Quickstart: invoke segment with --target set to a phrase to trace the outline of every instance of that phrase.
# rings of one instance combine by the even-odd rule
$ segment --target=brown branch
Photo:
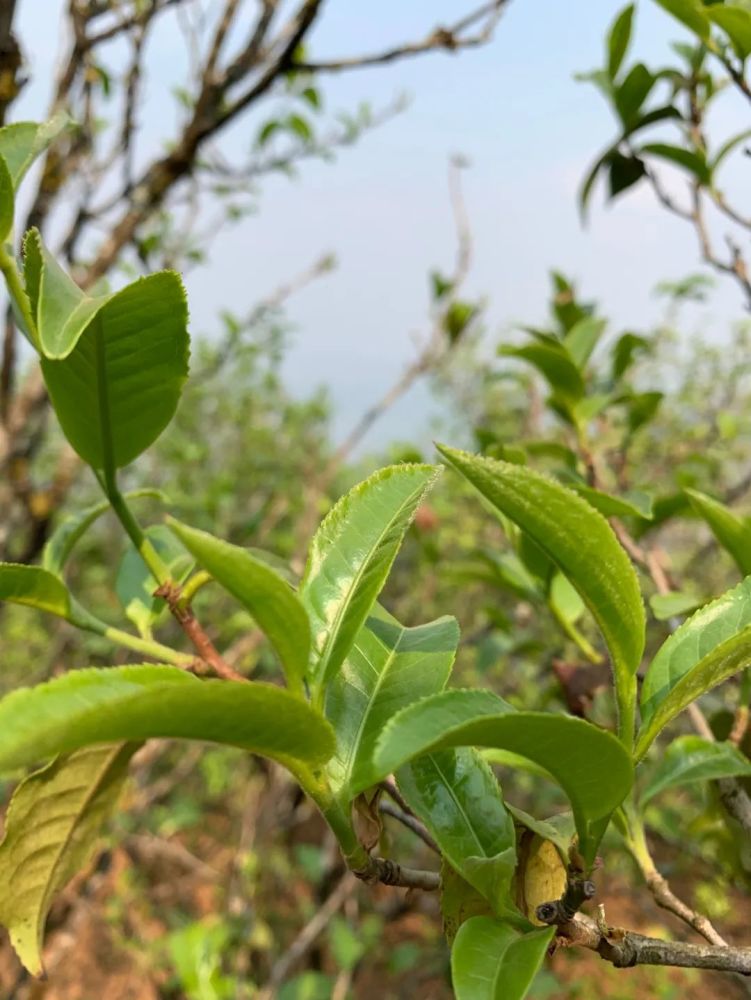
[[[448,27],[437,26],[422,40],[412,43],[405,43],[377,53],[331,60],[317,61],[296,61],[291,65],[294,69],[312,72],[337,72],[381,65],[405,58],[438,50],[453,52],[466,48],[478,46],[487,43],[508,0],[492,0]],[[478,34],[464,37],[462,33],[482,19],[486,19],[486,23]]]
[[[389,801],[381,801],[379,804],[379,811],[384,814],[392,817],[415,834],[434,852],[440,854],[440,849],[437,844],[423,824],[415,817],[400,809]]]
[[[246,678],[227,663],[216,648],[210,638],[196,618],[190,606],[181,604],[181,592],[179,587],[169,583],[164,583],[154,592],[154,596],[164,598],[173,616],[191,641],[200,658],[213,669],[217,676],[223,679],[246,682]]]
[[[727,942],[716,930],[707,917],[693,910],[673,893],[668,882],[655,868],[643,872],[646,884],[658,906],[673,914],[695,930],[711,944],[720,947],[727,947]]]
[[[745,974],[751,975],[751,948],[724,947],[715,945],[678,942],[652,938],[627,930],[608,927],[578,913],[571,921],[558,927],[559,943],[580,946],[596,952],[604,959],[617,968],[628,968],[640,965],[651,965],[702,969]]]
[[[408,868],[388,859],[370,856],[368,860],[368,866],[352,872],[360,880],[369,885],[381,883],[389,886],[419,889],[426,891],[435,891],[439,889],[441,882],[439,873]]]

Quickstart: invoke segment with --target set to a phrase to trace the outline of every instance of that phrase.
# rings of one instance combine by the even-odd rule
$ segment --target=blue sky
[[[662,308],[652,293],[655,283],[699,269],[692,233],[657,207],[645,191],[606,209],[598,204],[585,231],[578,218],[575,194],[586,166],[615,132],[609,112],[593,89],[573,81],[573,73],[601,64],[604,32],[621,4],[607,0],[512,0],[490,46],[453,56],[435,54],[387,67],[327,77],[321,84],[327,113],[369,102],[379,108],[404,91],[412,98],[406,112],[339,155],[334,165],[308,163],[295,181],[277,177],[264,183],[258,212],[215,242],[210,264],[187,277],[195,332],[211,332],[220,308],[243,312],[326,250],[337,254],[338,270],[300,293],[288,307],[296,329],[285,372],[295,393],[326,382],[336,410],[336,431],[341,434],[364,406],[389,386],[414,350],[412,337],[426,326],[427,273],[434,266],[449,268],[455,246],[447,193],[447,162],[452,153],[461,153],[473,164],[463,178],[474,243],[474,263],[467,291],[488,298],[490,337],[496,339],[516,321],[532,323],[544,316],[551,267],[577,278],[585,295],[599,299],[617,327],[640,328],[656,321]],[[366,51],[419,36],[435,23],[449,22],[473,6],[465,0],[330,0],[310,43],[311,56],[326,57]],[[174,126],[175,113],[170,87],[182,71],[183,39],[163,32],[156,36],[147,87],[149,113],[143,121],[144,154]],[[24,96],[22,114],[39,116],[49,83],[58,31],[53,17],[39,25],[37,3],[21,3],[23,35],[35,40],[28,48],[36,80]],[[681,31],[654,3],[639,0],[635,49],[646,62],[659,63]],[[740,297],[730,282],[720,282],[710,308],[696,310],[686,322],[713,338],[723,337],[729,323],[743,316]],[[430,408],[428,393],[419,390],[394,409],[370,443],[425,430]],[[738,131],[748,123],[731,101],[720,125]],[[259,127],[257,118],[244,123],[229,140],[240,148]]]

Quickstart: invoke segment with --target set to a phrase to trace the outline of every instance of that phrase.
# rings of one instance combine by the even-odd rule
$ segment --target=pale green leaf
[[[78,541],[96,521],[110,509],[109,501],[102,501],[65,517],[51,534],[42,551],[42,568],[61,578],[66,563]],[[166,495],[159,490],[147,488],[131,491],[124,495],[127,500],[149,498],[167,502]]]
[[[115,582],[115,591],[126,616],[137,628],[141,634],[149,637],[152,625],[168,610],[164,598],[153,596],[159,585],[133,544],[129,543],[119,564]],[[179,586],[193,569],[194,560],[174,534],[165,525],[152,525],[145,530],[144,534],[169,572],[170,578]]]
[[[334,736],[329,723],[306,703],[280,687],[265,684],[214,680],[202,681],[175,667],[146,665],[74,671],[40,686],[15,690],[0,701],[0,772],[6,773],[50,757],[96,743],[155,738],[184,738],[237,746],[278,760],[296,772],[324,765],[334,750]]]
[[[520,934],[507,924],[491,917],[475,916],[465,921],[458,930],[451,953],[452,981],[456,1000],[524,1000],[542,963],[556,930],[552,927]]]
[[[655,0],[659,5],[683,24],[703,41],[708,40],[710,33],[710,22],[708,18],[706,9],[699,0]]]
[[[641,759],[662,728],[696,699],[732,675],[747,667],[751,662],[751,576],[718,599],[704,606],[678,628],[665,642],[655,656],[647,671],[642,688],[641,703],[642,724],[637,741],[636,756]]]
[[[312,626],[313,648],[312,674],[319,696],[343,662],[382,588],[416,510],[438,474],[436,467],[404,464],[381,469],[349,492],[332,509],[319,527],[312,541],[299,595],[308,612]]]
[[[589,503],[594,508],[607,517],[619,517],[630,516],[650,520],[653,515],[653,499],[649,494],[633,491],[617,496],[593,488],[579,482],[572,482],[567,484]]]
[[[707,7],[706,16],[725,33],[730,40],[740,60],[745,61],[751,52],[751,10],[739,4],[727,2]]]
[[[283,666],[290,688],[300,693],[308,666],[310,647],[310,625],[306,609],[288,583],[274,570],[243,549],[169,518],[168,523],[170,528],[206,571],[249,611],[274,648]]]
[[[0,846],[0,883],[5,888],[0,897],[0,922],[8,929],[13,946],[25,967],[35,976],[42,972],[41,950],[46,917],[55,896],[87,862],[103,823],[116,805],[127,771],[128,763],[137,746],[134,742],[88,747],[58,758],[23,781],[15,791],[6,816],[4,837]]]
[[[67,587],[59,578],[46,570],[35,566],[4,563],[0,565],[0,600],[30,606],[68,620],[71,616],[71,599]]]
[[[591,316],[586,316],[580,320],[569,330],[564,339],[563,343],[573,361],[582,371],[585,367],[593,351],[600,339],[606,327],[606,320]]]
[[[703,603],[703,599],[696,594],[681,591],[664,594],[656,594],[650,597],[649,601],[650,607],[655,618],[660,621],[665,621],[677,616],[681,616],[693,611]]]
[[[695,735],[687,735],[678,738],[671,743],[648,773],[639,799],[642,807],[653,797],[668,789],[725,777],[751,776],[751,762],[736,746],[726,742],[710,742]]]
[[[622,730],[625,738],[630,739],[636,693],[635,675],[640,663],[645,641],[645,614],[636,573],[605,519],[573,491],[531,469],[438,446],[441,453],[492,505],[521,528],[557,565],[579,593],[600,627],[611,654]]]
[[[7,164],[14,188],[17,189],[24,176],[37,157],[64,131],[70,128],[72,123],[68,115],[63,112],[53,116],[49,121],[44,123],[26,122],[11,123],[0,128],[0,154]]]

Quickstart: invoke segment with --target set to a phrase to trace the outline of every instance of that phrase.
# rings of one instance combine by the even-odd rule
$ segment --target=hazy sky
[[[288,309],[297,329],[285,369],[290,385],[299,393],[324,381],[330,388],[338,432],[391,383],[413,352],[413,333],[425,329],[428,270],[452,263],[454,236],[447,194],[447,163],[451,153],[462,153],[473,165],[463,176],[474,241],[474,264],[467,290],[488,297],[490,326],[495,338],[514,321],[534,322],[544,315],[551,266],[577,278],[586,296],[599,298],[616,326],[643,327],[657,319],[661,306],[651,293],[656,282],[699,269],[693,233],[653,204],[646,191],[606,209],[597,203],[587,230],[580,227],[575,194],[588,163],[615,133],[611,116],[594,89],[573,81],[573,73],[602,64],[603,33],[622,4],[606,0],[512,0],[490,46],[454,56],[432,54],[384,68],[327,77],[321,84],[327,113],[350,108],[367,99],[377,108],[406,91],[412,102],[404,113],[338,156],[335,165],[308,163],[294,182],[280,177],[265,182],[258,213],[217,240],[209,266],[188,276],[194,331],[211,331],[217,311],[225,307],[241,313],[327,250],[337,254],[339,269],[299,294]],[[312,57],[352,54],[420,36],[433,24],[452,21],[473,5],[466,0],[328,0],[322,20],[309,44]],[[52,12],[58,0],[44,0],[51,16],[39,23],[40,0],[21,3],[22,29],[35,78],[18,113],[39,116],[49,86],[58,31]],[[145,137],[163,138],[175,123],[174,101],[167,88],[182,64],[183,39],[160,34],[154,40],[157,58],[146,82],[150,111],[142,123]],[[653,3],[639,0],[635,51],[647,62],[659,63],[682,30]],[[723,336],[729,322],[743,315],[739,294],[728,281],[720,283],[710,309],[696,311],[688,324],[715,338]],[[419,391],[394,410],[370,443],[391,435],[404,437],[426,425],[429,400]],[[748,124],[742,110],[730,101],[719,124],[738,131]],[[232,141],[246,144],[259,125],[255,118]]]

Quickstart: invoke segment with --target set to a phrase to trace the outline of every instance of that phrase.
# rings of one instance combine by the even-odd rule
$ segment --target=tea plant
[[[673,784],[710,777],[731,782],[727,796],[743,806],[745,793],[732,782],[751,767],[732,745],[673,741],[654,767],[648,759],[656,737],[703,694],[746,666],[751,649],[751,605],[747,580],[676,629],[647,665],[640,699],[637,681],[645,647],[645,614],[637,572],[607,516],[633,513],[633,500],[610,496],[595,484],[576,490],[522,464],[438,446],[446,465],[474,487],[534,565],[539,578],[588,608],[608,653],[617,718],[613,733],[574,715],[517,709],[492,691],[448,687],[460,631],[453,617],[405,628],[378,599],[411,522],[442,468],[404,463],[379,470],[335,504],[313,536],[299,583],[271,554],[234,545],[167,515],[164,525],[142,526],[136,513],[138,496],[121,492],[120,473],[156,440],[175,413],[188,370],[187,308],[180,278],[165,270],[115,291],[82,292],[32,229],[25,235],[21,267],[11,247],[14,207],[19,182],[57,128],[26,123],[0,129],[0,264],[19,324],[36,353],[60,428],[101,486],[104,503],[72,515],[49,539],[40,565],[0,565],[0,599],[37,607],[144,659],[141,663],[97,669],[80,667],[41,685],[16,690],[0,701],[0,772],[13,776],[42,761],[46,766],[20,781],[8,809],[0,855],[0,916],[23,963],[33,973],[41,972],[44,923],[55,894],[86,864],[100,828],[114,808],[132,757],[143,742],[156,737],[211,741],[270,757],[288,770],[328,823],[349,869],[363,882],[440,892],[455,993],[462,1000],[524,997],[548,951],[561,939],[593,949],[615,965],[684,965],[751,973],[751,950],[726,947],[721,938],[706,947],[643,937],[578,913],[595,892],[592,876],[604,834],[612,824],[647,867],[651,864],[642,819],[643,802]],[[108,510],[114,514],[137,554],[125,608],[136,632],[97,619],[66,583],[66,565],[80,538]],[[588,363],[602,328],[584,315],[561,335],[538,331],[517,355],[535,364],[552,385],[551,403],[586,444],[586,425],[599,410],[588,393]],[[229,664],[192,611],[194,596],[213,582],[245,608],[274,650],[281,671],[278,684],[249,681]],[[396,790],[420,828],[431,836],[441,856],[440,871],[414,870],[378,853],[377,799]],[[530,816],[507,804],[496,778],[477,748],[502,752],[506,762],[535,769],[564,790],[571,812],[548,819]],[[174,616],[192,649],[172,648],[154,637],[164,611]],[[696,928],[712,926],[691,913]]]

